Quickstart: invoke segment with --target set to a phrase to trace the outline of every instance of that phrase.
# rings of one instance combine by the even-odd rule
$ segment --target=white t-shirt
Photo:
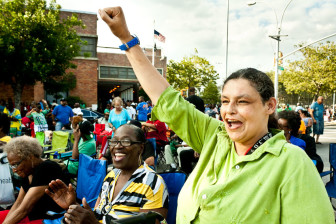
[[[127,106],[126,109],[128,113],[131,118],[131,119],[135,119],[136,111],[132,106]]]
[[[81,108],[79,107],[77,108],[73,108],[72,110],[75,115],[78,115],[79,112],[81,112]]]

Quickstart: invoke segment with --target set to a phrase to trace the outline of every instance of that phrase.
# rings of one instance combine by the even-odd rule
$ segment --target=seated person
[[[146,140],[143,131],[134,125],[126,124],[116,130],[115,134],[111,141],[110,147],[114,168],[105,178],[100,195],[97,200],[94,211],[93,212],[84,199],[82,200],[84,208],[77,204],[75,191],[71,185],[67,186],[60,180],[52,181],[49,185],[51,191],[46,188],[46,193],[59,205],[68,211],[64,216],[67,223],[82,223],[84,219],[89,223],[111,223],[115,220],[139,214],[141,212],[155,211],[166,217],[168,209],[168,194],[166,186],[162,177],[158,175],[144,163],[141,160],[141,155],[143,151]]]
[[[175,163],[174,156],[178,156],[177,148],[182,146],[181,142],[182,143],[183,141],[175,134],[171,136],[169,144],[165,146],[165,151],[164,153],[166,164],[171,166],[171,171],[176,169],[177,168],[177,164]]]
[[[109,132],[112,131],[112,128],[110,128],[108,122],[109,116],[109,112],[105,112],[104,115],[105,116],[98,119],[97,120],[97,124],[105,124],[105,130]]]
[[[319,173],[322,173],[323,171],[324,166],[323,161],[316,151],[316,146],[315,139],[311,136],[308,134],[299,134],[297,137],[301,139],[306,142],[306,147],[305,151],[310,158],[311,160],[315,160],[316,161],[315,165]]]
[[[18,222],[26,223],[32,220],[37,220],[47,218],[51,218],[46,215],[47,210],[48,211],[60,212],[64,210],[59,206],[49,197],[44,192],[51,180],[58,179],[63,179],[61,167],[55,162],[47,160],[48,161],[43,161],[41,157],[42,153],[42,148],[37,139],[27,136],[23,136],[12,139],[8,142],[4,148],[4,150],[7,154],[9,164],[13,171],[19,175],[22,179],[22,185],[18,197],[10,210],[0,212],[0,223],[20,223]]]
[[[144,151],[142,154],[142,160],[149,166],[153,168],[155,165],[154,158],[155,154],[154,153],[154,149],[152,145],[147,141],[146,140]],[[107,160],[108,161],[108,165],[112,163],[112,159],[110,150],[107,150],[107,151],[102,158],[103,160]],[[138,121],[134,120],[130,120],[129,122],[128,120],[128,124],[134,125],[140,128],[141,128],[141,123]]]
[[[285,110],[278,113],[278,120],[279,128],[284,131],[285,136],[287,141],[303,149],[304,151],[306,148],[306,143],[302,140],[298,138],[297,139],[299,129],[301,124],[301,119],[298,113],[289,110]]]
[[[67,164],[67,168],[69,172],[70,173],[76,175],[78,170],[78,166],[79,154],[81,153],[86,155],[91,156],[96,153],[96,144],[94,139],[92,138],[91,133],[93,130],[93,126],[90,121],[85,121],[81,123],[80,123],[76,129],[75,128],[73,133],[74,137],[74,142],[72,152],[72,159],[70,159],[63,162]]]
[[[157,147],[164,147],[168,142],[168,140],[166,134],[167,129],[166,124],[158,120],[154,121],[148,120],[147,122],[143,122],[142,125],[143,130],[145,131],[146,139],[155,138],[156,140]]]

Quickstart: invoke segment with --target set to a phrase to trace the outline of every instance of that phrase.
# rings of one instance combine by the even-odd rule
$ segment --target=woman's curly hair
[[[8,155],[15,155],[21,158],[21,159],[25,159],[31,156],[37,157],[37,158],[41,157],[42,153],[42,147],[39,143],[37,139],[31,137],[25,136],[20,136],[22,137],[17,137],[12,139],[5,145],[4,150],[7,154]]]

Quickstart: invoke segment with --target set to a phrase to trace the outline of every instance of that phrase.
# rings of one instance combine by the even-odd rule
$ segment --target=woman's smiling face
[[[237,143],[248,146],[252,146],[264,135],[268,132],[267,124],[268,124],[269,115],[273,113],[275,105],[270,105],[270,101],[263,103],[263,102],[261,97],[257,90],[251,85],[250,81],[240,78],[230,80],[226,83],[222,91],[221,102],[222,100],[221,115],[225,124],[226,130],[230,138]]]
[[[139,156],[141,159],[142,150],[143,152],[144,144],[142,143],[138,143],[136,137],[135,131],[130,127],[126,125],[119,128],[118,128],[113,137],[112,141],[115,140],[119,141],[124,140],[130,140],[133,144],[129,146],[122,146],[120,142],[116,145],[114,147],[110,147],[110,149],[112,157],[114,167],[115,167],[122,170],[134,170],[138,168],[139,166]]]

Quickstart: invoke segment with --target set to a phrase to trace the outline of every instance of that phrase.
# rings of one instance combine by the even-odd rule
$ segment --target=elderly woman
[[[123,103],[122,99],[119,97],[115,97],[113,100],[114,109],[113,109],[110,111],[109,120],[108,119],[109,126],[113,131],[114,133],[116,129],[117,129],[122,125],[127,123],[131,119],[127,111],[127,110],[122,107]]]
[[[110,147],[114,168],[105,178],[100,195],[95,206],[94,212],[90,209],[84,198],[83,200],[84,208],[76,204],[76,196],[74,190],[70,184],[68,188],[61,180],[52,181],[49,185],[52,191],[46,190],[46,193],[58,203],[62,208],[67,209],[67,213],[64,215],[66,223],[110,223],[114,220],[138,214],[141,212],[155,211],[166,217],[168,205],[168,193],[163,179],[145,164],[141,162],[141,155],[144,149],[145,139],[143,131],[134,125],[126,124],[117,129],[110,143]]]
[[[125,52],[141,85],[154,104],[152,115],[169,126],[180,137],[200,155],[199,161],[187,180],[179,195],[177,213],[177,223],[274,223],[334,223],[334,214],[322,181],[313,164],[304,151],[288,143],[283,133],[269,128],[269,122],[274,121],[273,114],[276,108],[276,100],[273,96],[274,90],[272,81],[266,74],[255,69],[242,69],[230,75],[225,81],[222,89],[221,98],[222,105],[220,110],[223,122],[210,117],[196,110],[194,106],[185,101],[178,92],[172,89],[166,79],[160,75],[150,62],[143,52],[136,37],[131,36],[126,24],[123,12],[120,7],[99,9],[100,17],[107,23],[114,35],[118,37],[122,43],[128,43],[121,47]]]
[[[63,179],[61,167],[56,163],[52,161],[44,161],[41,159],[42,149],[40,145],[36,139],[26,136],[25,136],[15,138],[8,142],[4,149],[7,154],[8,161],[11,168],[16,173],[23,179],[21,188],[18,197],[10,210],[6,211],[0,212],[0,222],[5,224],[23,222],[48,218],[46,214],[47,211],[52,211],[59,212],[64,210],[56,204],[50,197],[44,193],[47,188],[50,181],[56,179]],[[5,219],[3,220],[6,213],[8,213]]]

